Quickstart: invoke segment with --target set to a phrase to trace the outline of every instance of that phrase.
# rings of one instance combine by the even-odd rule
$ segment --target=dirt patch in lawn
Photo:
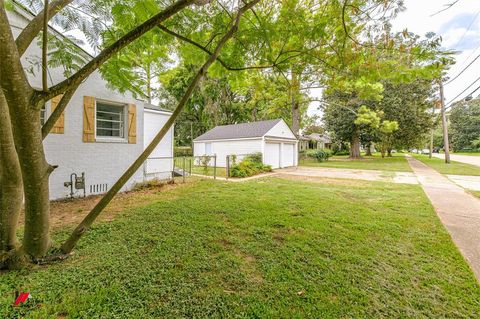
[[[296,175],[284,174],[277,174],[276,177],[289,180],[295,180],[311,182],[327,184],[334,185],[353,186],[363,186],[372,182],[368,181],[348,179],[337,179],[321,177],[311,176]]]
[[[154,202],[166,196],[171,199],[174,195],[172,191],[179,187],[185,187],[188,183],[184,184],[179,183],[171,184],[162,184],[150,185],[147,187],[127,192],[117,194],[99,217],[97,221],[110,221],[114,219],[116,215],[128,209],[145,206]],[[52,229],[57,229],[67,225],[76,225],[84,218],[97,203],[101,199],[103,195],[94,195],[83,198],[79,198],[51,201],[50,208],[50,221]],[[20,218],[20,224],[23,225],[24,221],[24,215],[22,211]]]

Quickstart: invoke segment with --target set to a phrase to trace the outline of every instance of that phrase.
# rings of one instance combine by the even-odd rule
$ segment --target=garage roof
[[[194,141],[216,140],[227,139],[247,138],[262,137],[269,131],[277,124],[283,120],[279,119],[274,119],[276,120],[271,120],[255,122],[230,125],[218,126],[198,137]]]

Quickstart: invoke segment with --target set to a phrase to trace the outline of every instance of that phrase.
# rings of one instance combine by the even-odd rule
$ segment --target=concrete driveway
[[[371,181],[377,181],[390,182],[404,184],[418,184],[418,181],[414,173],[408,172],[381,171],[375,170],[344,169],[336,168],[327,168],[305,167],[297,167],[275,170],[278,175],[302,176],[312,178],[318,177],[319,178],[328,178],[347,179]]]
[[[452,161],[455,161],[472,165],[479,166],[480,168],[480,156],[476,156],[462,155],[451,154],[450,157]],[[433,154],[433,156],[437,158],[444,159],[444,154]]]

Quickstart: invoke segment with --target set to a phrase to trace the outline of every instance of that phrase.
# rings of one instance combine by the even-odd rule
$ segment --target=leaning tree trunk
[[[69,254],[73,249],[78,241],[113,198],[140,167],[157,146],[164,137],[179,115],[195,89],[210,67],[218,57],[222,48],[229,39],[234,35],[238,28],[241,16],[248,10],[261,0],[254,0],[240,8],[233,24],[225,35],[221,38],[213,52],[199,70],[196,75],[191,81],[185,93],[170,117],[151,142],[134,162],[130,166],[105,195],[96,205],[75,229],[61,247],[61,251],[65,254]]]
[[[17,258],[19,245],[16,233],[19,217],[23,202],[23,196],[22,179],[20,166],[14,143],[7,103],[2,91],[0,89],[0,257],[0,269],[5,268],[18,268],[19,259]]]
[[[360,159],[360,137],[358,131],[358,129],[355,129],[354,133],[352,135],[350,143],[350,158],[355,159]]]

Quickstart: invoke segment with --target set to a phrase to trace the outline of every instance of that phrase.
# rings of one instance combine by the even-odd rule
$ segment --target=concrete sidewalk
[[[465,192],[463,188],[455,184],[441,174],[417,160],[407,155],[407,160],[414,171],[425,192],[435,209],[441,221],[448,231],[452,238],[464,257],[470,265],[478,280],[480,281],[480,200],[472,195]]]
[[[451,161],[454,161],[472,165],[480,167],[480,156],[459,155],[454,154],[450,154],[450,157]],[[445,156],[444,154],[431,154],[435,157],[444,160]]]

